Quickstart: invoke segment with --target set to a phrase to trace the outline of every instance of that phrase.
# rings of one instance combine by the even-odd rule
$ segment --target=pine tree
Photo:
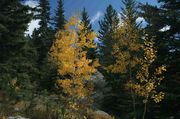
[[[88,33],[93,31],[92,26],[90,22],[90,20],[87,12],[85,8],[83,8],[83,10],[81,14],[81,18],[82,16],[81,20],[81,24],[85,25],[84,26],[84,27],[83,31]]]
[[[136,8],[136,4],[134,0],[124,0],[123,2],[125,7],[124,7],[122,15],[123,19],[122,25],[118,28],[112,36],[113,36],[115,43],[113,44],[111,53],[113,54],[115,61],[114,63],[108,66],[107,70],[112,73],[119,74],[119,76],[115,78],[118,80],[122,80],[124,81],[119,81],[119,87],[121,87],[121,94],[119,94],[120,106],[119,111],[120,109],[122,114],[121,118],[138,118],[139,116],[137,105],[139,103],[134,92],[133,93],[132,89],[128,90],[125,91],[125,87],[124,86],[127,82],[131,81],[135,81],[132,79],[135,79],[136,72],[140,64],[142,56],[142,50],[143,42],[142,38],[141,31],[136,23],[136,19],[138,18]],[[122,107],[127,108],[128,112],[125,112]],[[127,95],[124,98],[123,95]],[[129,102],[127,105],[127,101]]]
[[[60,29],[64,29],[65,22],[66,22],[64,14],[64,8],[63,7],[64,3],[63,5],[63,0],[58,0],[58,7],[56,13],[55,20],[54,18],[55,24],[55,29],[60,30]]]
[[[65,95],[65,100],[67,108],[72,110],[69,116],[71,116],[68,118],[82,118],[84,117],[88,107],[92,105],[90,97],[92,93],[93,88],[93,84],[88,84],[87,80],[88,81],[92,75],[92,74],[96,72],[96,68],[98,65],[97,61],[93,63],[92,59],[88,59],[87,56],[87,51],[83,50],[86,48],[92,48],[96,46],[92,43],[95,37],[95,33],[93,32],[86,33],[81,32],[84,27],[83,25],[79,24],[79,20],[75,17],[72,17],[69,22],[65,25],[65,30],[60,30],[56,35],[56,40],[51,48],[50,53],[50,59],[57,67],[58,73],[61,77],[61,78],[57,80],[57,85],[61,88],[62,88]],[[76,115],[76,111],[78,116],[79,117],[74,117],[74,112]],[[76,30],[72,29],[72,27],[77,28]]]
[[[113,79],[114,77],[114,75],[106,71],[106,68],[113,63],[114,63],[114,58],[112,54],[111,53],[114,42],[115,42],[113,37],[112,36],[112,35],[118,27],[119,23],[119,20],[118,15],[115,9],[113,9],[112,5],[109,5],[106,9],[105,16],[104,14],[104,19],[99,22],[100,28],[99,32],[99,36],[98,36],[100,41],[102,42],[99,46],[99,51],[100,49],[99,53],[100,61],[102,68],[103,69],[100,69],[104,76],[106,77],[107,81],[112,81],[108,79]]]
[[[24,5],[17,0],[10,1],[6,0],[2,0],[0,4],[0,32],[1,30],[0,37],[0,90],[6,91],[6,95],[7,93],[10,98],[15,99],[24,98],[29,96],[33,93],[30,91],[32,91],[33,86],[32,84],[35,72],[36,72],[36,68],[34,68],[34,64],[32,58],[36,54],[34,50],[28,45],[27,40],[24,35],[32,16],[28,11],[29,11],[29,7]]]
[[[130,24],[132,24],[134,28],[135,27],[137,26],[136,23],[136,19],[138,18],[137,9],[135,8],[137,8],[135,0],[124,0],[122,1],[124,5],[124,8],[122,8],[122,14],[121,14],[123,18],[123,20],[124,20]]]
[[[41,20],[39,24],[40,25],[40,29],[43,30],[44,28],[44,30],[48,29],[49,22],[50,18],[50,10],[49,1],[47,0],[40,0],[39,2],[39,6],[37,7],[41,8],[39,10],[40,14],[37,15],[37,20],[39,18]]]
[[[103,101],[101,107],[102,105],[103,110],[104,110],[110,113],[114,113],[118,114],[119,110],[119,109],[113,107],[116,107],[118,103],[119,104],[117,99],[120,99],[117,97],[119,94],[119,84],[118,80],[116,80],[117,75],[109,72],[106,69],[108,66],[114,63],[114,59],[115,59],[111,53],[113,45],[115,42],[114,38],[112,36],[113,33],[115,32],[119,25],[119,19],[118,14],[114,8],[113,9],[112,5],[109,5],[106,9],[106,11],[104,15],[104,19],[99,22],[100,30],[97,32],[99,32],[99,36],[98,37],[101,43],[101,44],[98,45],[99,51],[99,55],[101,67],[99,69],[100,72],[105,76],[106,80],[108,83],[108,87],[112,88],[112,90],[106,94],[105,98]]]
[[[100,40],[102,43],[102,45],[98,48],[100,48],[100,52],[101,56],[100,57],[100,61],[102,65],[102,66],[106,67],[111,64],[112,64],[113,60],[113,58],[111,54],[112,47],[114,40],[113,42],[112,33],[118,28],[119,20],[118,15],[115,9],[110,5],[106,8],[105,16],[104,14],[104,18],[103,20],[99,22],[100,28],[99,32],[99,36],[98,36]]]
[[[1,9],[0,14],[0,32],[1,30],[0,37],[0,42],[1,48],[0,46],[1,56],[0,61],[2,62],[6,61],[9,56],[11,56],[17,52],[22,47],[23,47],[24,42],[25,42],[23,38],[24,34],[24,32],[27,28],[27,24],[31,18],[31,14],[29,14],[27,13],[28,7],[21,5],[18,0],[11,2],[4,0],[3,0],[0,5]],[[9,8],[10,6],[12,8]],[[8,5],[9,7],[7,7]],[[14,49],[14,53],[13,51]],[[3,53],[4,52],[6,53]]]
[[[32,41],[34,45],[38,52],[39,56],[38,61],[38,65],[41,66],[43,65],[43,63],[47,56],[47,54],[52,43],[52,37],[53,39],[51,32],[51,30],[49,26],[50,20],[50,10],[49,1],[47,0],[40,0],[39,3],[38,10],[37,8],[38,13],[35,17],[35,18],[40,20],[39,24],[40,26],[39,28],[35,30],[33,34]]]
[[[54,68],[50,63],[49,65],[48,60],[48,53],[52,44],[54,38],[53,34],[54,36],[53,30],[50,25],[50,11],[49,0],[41,0],[39,1],[39,5],[37,8],[37,14],[34,15],[35,19],[39,19],[40,20],[39,25],[41,26],[37,29],[36,29],[33,31],[31,43],[34,48],[36,49],[37,53],[37,58],[36,65],[39,70],[40,73],[39,73],[37,82],[39,86],[40,90],[41,89],[45,88],[49,90],[53,88],[51,87],[54,87],[54,82],[51,77],[52,75],[52,77],[56,76],[54,70],[53,72]]]
[[[81,14],[81,23],[84,27],[81,32],[85,33],[83,34],[89,34],[87,33],[93,32],[92,25],[91,25],[89,17],[87,12],[85,8],[84,8]],[[92,48],[85,49],[87,50],[87,57],[91,59],[95,59],[96,57],[96,49]]]

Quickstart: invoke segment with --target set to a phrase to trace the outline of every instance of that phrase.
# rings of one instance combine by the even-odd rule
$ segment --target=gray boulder
[[[11,116],[7,118],[10,119],[28,119],[30,118],[26,118],[19,116],[14,116],[16,117]]]

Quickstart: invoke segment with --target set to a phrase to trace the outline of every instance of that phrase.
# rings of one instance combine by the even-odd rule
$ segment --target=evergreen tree
[[[40,20],[39,25],[41,26],[38,29],[34,30],[34,32],[32,36],[32,41],[34,45],[38,52],[39,56],[38,61],[38,65],[41,66],[43,65],[43,63],[45,60],[47,56],[47,52],[48,52],[50,47],[52,43],[52,39],[51,39],[52,37],[51,30],[49,25],[50,21],[50,10],[49,1],[47,0],[40,0],[39,3],[38,10],[37,8],[38,12],[38,13],[35,17],[35,18]]]
[[[39,10],[40,13],[37,15],[37,19],[40,19],[41,20],[39,24],[40,25],[40,29],[42,29],[39,31],[43,30],[47,30],[48,28],[50,17],[50,10],[49,1],[47,0],[40,0],[39,2],[39,6],[37,7],[41,8]]]
[[[21,5],[18,0],[16,0],[12,2],[4,0],[2,0],[0,6],[1,4],[0,13],[0,46],[1,56],[0,61],[3,62],[7,60],[10,56],[12,57],[18,50],[22,48],[25,41],[23,35],[24,37],[24,32],[27,28],[28,25],[27,24],[30,20],[32,15],[27,13],[28,7],[26,6]]]
[[[81,18],[82,16],[81,20],[81,24],[85,25],[84,26],[84,27],[83,31],[88,33],[93,31],[92,26],[90,22],[90,20],[87,12],[85,8],[83,8],[83,10],[81,14]]]
[[[53,31],[51,27],[50,26],[50,11],[49,0],[40,0],[39,2],[39,6],[37,7],[37,11],[38,13],[34,16],[35,18],[40,20],[39,25],[41,26],[37,29],[36,29],[33,31],[31,43],[37,51],[37,58],[36,65],[39,70],[40,73],[39,76],[37,76],[39,80],[37,80],[38,84],[40,89],[45,88],[49,89],[54,86],[53,81],[50,77],[52,77],[49,75],[51,75],[55,76],[55,72],[51,70],[55,69],[48,63],[48,51],[49,51],[53,41],[54,37]]]
[[[6,93],[10,95],[8,96],[14,97],[17,99],[27,97],[25,96],[30,96],[32,92],[32,83],[35,75],[32,75],[36,73],[36,68],[34,68],[34,64],[32,58],[36,54],[34,50],[27,44],[27,40],[24,35],[30,21],[32,17],[32,15],[28,12],[29,8],[29,7],[25,6],[17,0],[10,1],[8,0],[2,0],[0,4],[0,32],[1,30],[0,37],[0,90],[7,91]]]
[[[112,64],[113,60],[113,58],[111,54],[113,43],[114,42],[112,37],[112,33],[118,28],[119,20],[118,15],[115,9],[113,9],[112,5],[109,5],[106,9],[105,16],[104,14],[104,18],[103,20],[99,22],[100,28],[99,32],[99,36],[98,36],[100,40],[103,43],[99,46],[100,50],[100,61],[102,65],[102,66],[106,67],[111,64]]]
[[[89,17],[87,12],[85,8],[84,8],[81,14],[81,23],[84,27],[81,32],[85,34],[87,34],[91,32],[93,32],[92,25],[91,25]],[[96,57],[96,49],[92,48],[85,49],[87,50],[87,57],[91,59],[95,59]],[[88,38],[87,40],[89,40]]]
[[[109,72],[106,69],[108,66],[114,63],[114,58],[112,54],[111,53],[113,45],[115,42],[115,41],[112,35],[116,30],[118,28],[119,22],[118,14],[115,9],[113,9],[112,5],[109,5],[106,9],[106,11],[104,15],[104,19],[99,22],[100,30],[97,32],[99,32],[99,36],[98,36],[101,43],[101,44],[98,45],[99,50],[99,54],[100,62],[101,66],[99,70],[100,70],[107,80],[108,84],[109,85],[107,86],[112,88],[111,92],[107,92],[109,93],[104,95],[106,95],[104,101],[103,99],[102,106],[103,110],[104,110],[110,113],[114,113],[118,114],[119,110],[117,108],[113,108],[119,103],[117,101],[118,97],[117,97],[119,90],[119,84],[118,80],[116,80],[117,75]]]
[[[114,58],[114,63],[108,66],[107,70],[112,73],[119,74],[119,76],[115,77],[117,81],[118,79],[119,90],[118,101],[119,99],[118,107],[119,105],[119,110],[122,114],[120,118],[141,118],[139,117],[140,115],[138,109],[139,102],[136,98],[136,96],[132,89],[128,90],[125,90],[125,86],[127,82],[131,81],[133,82],[135,78],[136,72],[137,71],[141,61],[142,55],[142,47],[143,45],[141,31],[136,23],[136,19],[138,18],[136,8],[136,4],[134,0],[123,0],[124,5],[122,16],[123,21],[122,24],[112,35],[115,41],[112,47],[111,55],[112,54]],[[127,108],[126,109],[126,110],[123,109]]]
[[[114,75],[106,71],[106,68],[110,65],[114,63],[114,58],[112,54],[111,53],[113,45],[115,42],[113,36],[112,38],[112,34],[117,30],[119,24],[119,20],[118,15],[115,9],[110,5],[106,8],[105,16],[104,14],[104,19],[99,22],[100,28],[99,32],[99,36],[98,36],[101,42],[101,44],[99,44],[99,53],[100,61],[102,68],[100,69],[104,76],[106,77],[107,81],[112,81],[108,79],[113,79]]]
[[[124,20],[128,23],[132,25],[132,27],[136,27],[136,25],[137,27],[136,20],[138,17],[137,13],[137,9],[135,8],[137,8],[135,0],[124,0],[122,1],[124,5],[124,8],[122,8],[122,12],[123,11],[121,15],[122,15],[123,19]]]
[[[58,0],[58,6],[56,14],[54,21],[55,21],[55,29],[60,30],[60,29],[64,29],[65,22],[66,22],[64,14],[64,8],[63,7],[64,3],[63,5],[63,0]]]

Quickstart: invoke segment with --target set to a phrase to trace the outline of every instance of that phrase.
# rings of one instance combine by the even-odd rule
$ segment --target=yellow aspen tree
[[[71,17],[71,18],[67,24],[65,24],[65,30],[60,30],[56,35],[56,39],[51,48],[49,53],[50,59],[53,63],[54,62],[57,67],[58,73],[62,78],[57,80],[57,85],[62,89],[65,96],[64,97],[67,103],[67,108],[68,108],[73,111],[71,112],[76,112],[80,113],[81,116],[85,116],[85,112],[88,107],[92,104],[92,99],[91,101],[90,97],[93,91],[93,84],[88,83],[88,81],[91,77],[96,71],[96,67],[100,66],[99,65],[98,60],[93,61],[93,60],[87,58],[87,51],[83,50],[85,49],[90,48],[94,48],[97,46],[94,44],[94,40],[96,36],[97,35],[93,32],[83,33],[82,30],[84,26],[79,20],[77,17]],[[69,118],[78,118],[73,116]]]
[[[135,81],[130,81],[127,83],[127,87],[131,89],[138,95],[141,97],[143,97],[144,109],[144,110],[143,114],[142,119],[145,119],[146,109],[147,104],[150,99],[152,99],[157,103],[161,101],[164,97],[164,93],[162,92],[157,92],[157,89],[163,79],[162,73],[165,71],[166,71],[166,69],[165,65],[163,65],[155,69],[154,73],[150,73],[150,67],[155,60],[156,58],[156,52],[154,48],[154,44],[153,39],[150,39],[149,41],[147,34],[145,37],[143,49],[144,49],[144,57],[141,61],[140,71],[139,69],[137,72]]]

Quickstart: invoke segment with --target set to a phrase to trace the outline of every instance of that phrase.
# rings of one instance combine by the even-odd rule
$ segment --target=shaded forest
[[[121,11],[116,11],[111,4],[107,7],[103,17],[99,22],[99,28],[97,33],[93,28],[88,13],[84,7],[80,14],[66,19],[63,0],[58,0],[55,16],[51,18],[49,0],[39,0],[39,6],[32,8],[23,4],[23,0],[1,0],[0,3],[0,119],[23,119],[14,116],[20,116],[32,119],[180,119],[180,0],[158,0],[159,6],[154,6],[147,3],[143,4],[133,0],[122,0],[123,5]],[[34,29],[32,35],[25,34],[29,24],[32,19],[39,20],[39,28]],[[137,22],[137,18],[142,18],[146,21],[146,25],[141,22]]]

